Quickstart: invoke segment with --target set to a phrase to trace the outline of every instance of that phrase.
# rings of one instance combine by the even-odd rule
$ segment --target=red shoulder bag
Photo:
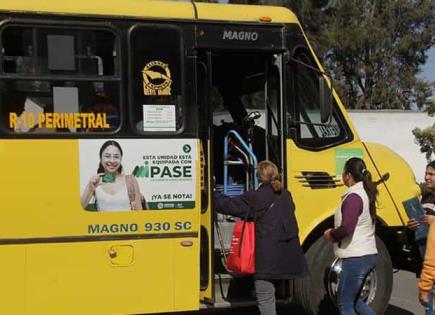
[[[244,219],[236,222],[234,228],[230,249],[230,253],[227,257],[227,267],[230,271],[239,273],[241,274],[250,275],[255,273],[255,221],[250,221],[248,220],[250,212],[249,210]],[[273,207],[277,199],[275,199],[265,212],[264,216],[269,209]]]

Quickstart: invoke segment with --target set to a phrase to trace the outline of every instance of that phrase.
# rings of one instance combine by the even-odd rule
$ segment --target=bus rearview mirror
[[[320,75],[319,77],[319,81],[320,109],[321,123],[325,123],[329,121],[331,117],[332,113],[332,103],[333,105],[332,91],[329,87],[324,77],[325,76]]]

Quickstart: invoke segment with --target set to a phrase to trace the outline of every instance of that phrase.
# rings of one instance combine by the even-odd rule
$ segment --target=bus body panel
[[[9,283],[6,296],[12,297],[3,304],[6,313],[51,314],[70,314],[147,313],[197,309],[199,285],[199,239],[198,235],[200,202],[196,203],[196,209],[105,213],[85,211],[80,204],[79,178],[80,172],[78,145],[79,140],[4,140],[0,141],[1,161],[6,167],[2,178],[6,184],[2,186],[4,195],[1,213],[1,226],[0,249],[4,279]],[[195,179],[196,190],[200,181]]]
[[[111,0],[105,1],[103,6],[84,0],[77,1],[65,4],[60,4],[54,1],[37,1],[25,0],[18,2],[11,0],[4,0],[0,6],[0,11],[19,12],[24,13],[45,13],[67,15],[65,14],[95,16],[132,17],[170,19],[194,19],[224,21],[253,22],[260,22],[260,18],[265,17],[269,17],[273,23],[298,23],[296,15],[286,8],[281,7],[245,5],[228,4],[224,6],[218,4],[208,3],[196,3],[197,17],[195,17],[195,10],[191,3],[187,2],[169,1],[151,1],[129,0],[120,5],[118,0]]]
[[[295,14],[286,8],[282,7],[278,7],[268,6],[267,9],[263,6],[249,5],[251,6],[233,4],[225,7],[210,3],[196,3],[198,10],[198,18],[205,20],[215,20],[234,21],[241,22],[246,21],[259,22],[260,18],[269,17],[273,23],[298,23],[298,20]],[[228,15],[229,10],[238,13],[232,15],[230,18]]]
[[[194,19],[194,12],[191,4],[186,2],[154,1],[145,1],[135,0],[124,2],[120,6],[120,2],[116,0],[105,1],[103,5],[87,1],[78,1],[67,3],[62,5],[53,1],[24,1],[16,2],[12,0],[4,0],[0,6],[0,11],[4,11],[26,13],[45,13],[66,15],[67,14],[76,15],[99,16],[134,17],[173,18]]]
[[[206,193],[207,199],[207,205],[202,205],[201,212],[201,231],[200,235],[201,239],[201,252],[206,251],[201,256],[200,268],[202,269],[200,276],[200,298],[202,302],[212,303],[214,296],[214,288],[213,259],[214,255],[213,248],[215,241],[213,235],[213,211],[211,195]],[[201,165],[201,169],[204,169],[204,174],[200,176],[204,181],[204,191],[208,191],[208,186],[206,182],[206,178],[211,178],[211,168],[205,166],[211,164],[210,155],[206,156],[204,153],[203,159],[200,164],[205,163],[207,164]],[[208,152],[210,152],[210,142],[208,141],[205,143],[203,142],[200,144],[206,146]],[[207,177],[205,176],[207,171]]]
[[[0,293],[2,297],[2,302],[0,306],[0,313],[5,314],[25,314],[27,306],[24,302],[26,294],[26,274],[25,270],[26,266],[26,250],[25,246],[15,245],[10,246],[0,246],[0,257],[2,257],[1,262],[0,275],[4,284],[0,289]]]
[[[27,306],[29,314],[79,314],[138,313],[143,311],[154,312],[161,310],[169,311],[173,310],[174,274],[169,271],[174,269],[174,254],[172,246],[173,240],[165,239],[151,242],[143,241],[110,242],[67,244],[32,245],[27,247],[27,284]],[[128,265],[114,265],[108,253],[111,247],[121,245],[133,247],[133,260]],[[169,272],[155,272],[156,267]]]
[[[346,149],[359,150],[367,164],[369,170],[372,174],[374,181],[379,180],[380,177],[374,165],[367,154],[364,147],[360,141],[354,141],[350,143],[316,152],[301,149],[291,140],[287,140],[287,154],[288,158],[287,163],[289,170],[287,174],[287,180],[289,189],[292,193],[293,198],[296,205],[296,213],[300,230],[300,237],[302,242],[306,239],[311,232],[325,220],[333,216],[339,201],[339,197],[347,188],[341,183],[341,173],[337,174],[337,155],[341,153],[336,149]],[[395,206],[387,192],[385,186],[383,185],[378,187],[379,191],[377,207],[377,215],[389,226],[401,226],[403,223],[401,216],[399,216]],[[302,172],[325,172],[324,180],[329,179],[330,187],[326,184],[320,187],[314,188],[310,188],[310,182],[309,175],[303,177]],[[336,180],[336,186],[333,185],[333,180]]]
[[[420,194],[420,187],[417,185],[415,177],[411,169],[405,160],[389,148],[380,144],[370,143],[364,143],[365,146],[370,156],[380,173],[383,174],[388,172],[390,176],[386,183],[386,184],[398,210],[403,224],[397,224],[400,225],[404,224],[408,221],[408,216],[405,210],[402,202],[410,199]],[[409,167],[404,167],[405,165]]]
[[[310,188],[307,179],[303,178],[302,172],[325,172],[333,178],[335,174],[334,148],[329,149],[318,152],[313,152],[301,149],[291,140],[287,140],[287,163],[288,167],[287,176],[288,189],[292,194],[293,199],[296,206],[296,214],[300,231],[301,242],[303,242],[312,230],[326,218],[330,217],[334,212],[338,201],[336,196],[345,191],[343,186],[334,188],[322,189],[314,189]],[[339,193],[331,194],[331,189],[339,190]]]
[[[105,1],[104,6],[81,0],[65,4],[53,1],[31,0],[16,1],[6,0],[0,4],[0,13],[30,27],[34,24],[53,29],[64,21],[65,28],[104,28],[102,20],[116,32],[112,55],[120,56],[109,79],[119,82],[119,105],[122,116],[120,128],[102,135],[103,139],[92,139],[88,135],[67,133],[39,135],[32,139],[32,134],[15,134],[10,129],[0,141],[0,160],[4,166],[0,218],[0,247],[2,278],[7,284],[0,293],[6,299],[0,308],[5,313],[30,314],[87,314],[172,312],[198,309],[200,300],[213,304],[217,295],[215,287],[219,251],[215,249],[214,232],[216,226],[212,203],[213,167],[216,162],[212,115],[197,118],[200,106],[211,102],[199,102],[200,86],[203,81],[188,59],[199,61],[198,68],[211,66],[213,53],[224,61],[237,60],[243,52],[250,57],[262,56],[265,67],[277,67],[270,77],[279,79],[274,97],[277,115],[281,120],[274,136],[285,153],[280,157],[287,187],[293,194],[302,242],[331,222],[341,195],[346,189],[341,180],[340,165],[355,152],[364,159],[375,181],[386,172],[391,172],[391,180],[379,186],[378,213],[381,222],[390,227],[403,227],[406,217],[401,201],[419,195],[406,164],[386,148],[361,142],[338,96],[334,91],[335,111],[347,134],[340,142],[304,149],[293,134],[301,122],[294,117],[286,122],[284,116],[292,113],[294,88],[285,69],[295,66],[283,62],[300,46],[308,51],[318,69],[324,71],[295,15],[284,7],[229,5],[181,2],[126,0],[121,7],[118,0]],[[159,204],[161,191],[147,197],[157,211],[145,211],[104,213],[85,211],[80,204],[80,196],[83,185],[82,165],[89,157],[92,173],[98,168],[98,156],[79,153],[83,147],[91,148],[92,144],[114,138],[134,145],[145,154],[155,146],[165,150],[181,143],[184,133],[195,146],[194,200],[189,201],[193,206],[170,210]],[[149,135],[133,125],[132,110],[149,103],[137,103],[131,85],[142,86],[140,66],[132,73],[135,42],[148,42],[131,38],[135,33],[148,35],[155,32],[154,27],[159,30],[176,30],[180,45],[173,50],[178,57],[180,71],[172,73],[170,80],[182,82],[179,97],[184,126],[167,135],[159,133]],[[245,70],[241,64],[227,62],[220,65],[233,76]],[[4,81],[21,80],[26,74],[4,74]],[[159,45],[154,43],[157,64],[164,69]],[[255,90],[255,78],[268,77],[260,71],[248,75]],[[148,53],[140,52],[137,64],[141,63]],[[199,57],[202,52],[210,57],[208,64]],[[272,23],[259,22],[261,17],[269,17]],[[201,154],[202,141],[207,147],[206,154]],[[283,37],[289,28],[293,29],[288,39]],[[42,74],[44,80],[56,81],[56,73],[50,80]],[[205,71],[211,81],[217,78]],[[150,71],[151,76],[163,74]],[[177,187],[183,189],[184,183],[180,182]],[[259,66],[253,63],[251,69]]]

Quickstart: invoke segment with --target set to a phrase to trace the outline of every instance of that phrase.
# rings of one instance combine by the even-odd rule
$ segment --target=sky
[[[421,75],[424,79],[432,81],[435,81],[435,46],[434,46],[429,50],[428,55],[429,57],[426,63],[422,69],[423,70]]]

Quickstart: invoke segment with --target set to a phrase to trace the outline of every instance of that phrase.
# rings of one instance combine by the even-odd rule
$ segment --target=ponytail
[[[374,224],[376,220],[376,197],[378,193],[377,186],[372,180],[372,176],[370,172],[368,170],[364,170],[362,176],[363,174],[363,185],[364,189],[368,196],[369,202],[370,215],[372,220],[373,225]]]
[[[376,184],[373,182],[371,173],[366,169],[366,165],[362,159],[354,157],[346,161],[344,168],[345,172],[350,173],[353,178],[355,182],[363,182],[363,186],[369,200],[369,209],[373,225],[376,221],[376,199],[378,192]]]
[[[280,179],[280,176],[278,168],[273,162],[267,160],[263,160],[258,164],[257,169],[257,174],[258,178],[261,183],[269,182],[271,185],[275,193],[280,193],[282,189],[282,184],[279,179]]]
[[[273,180],[271,183],[272,187],[275,193],[276,192],[281,192],[282,189],[282,185],[280,181],[278,180]]]

